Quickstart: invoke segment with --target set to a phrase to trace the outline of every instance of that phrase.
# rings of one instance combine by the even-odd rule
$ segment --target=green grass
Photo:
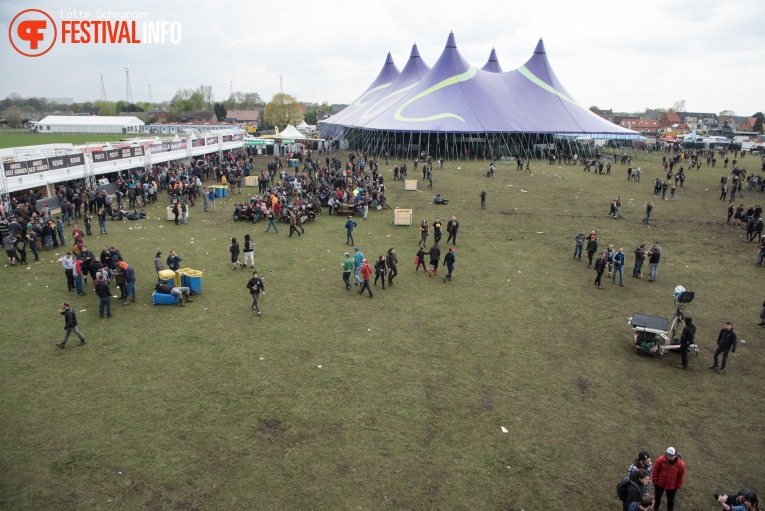
[[[659,201],[651,194],[661,161],[641,159],[642,183],[627,182],[622,165],[610,176],[596,176],[576,168],[533,163],[534,176],[500,165],[494,179],[482,178],[485,162],[451,163],[436,173],[435,191],[452,200],[448,207],[431,205],[433,191],[405,192],[385,169],[391,205],[414,209],[414,225],[394,228],[392,211],[375,212],[355,230],[356,243],[370,260],[396,246],[401,271],[392,289],[375,288],[372,300],[344,290],[340,266],[346,246],[342,218],[320,216],[300,238],[264,232],[265,224],[231,223],[232,198],[219,200],[216,215],[192,207],[190,225],[177,227],[164,220],[164,202],[150,208],[151,220],[108,224],[109,235],[87,240],[96,254],[104,243],[115,244],[138,271],[138,302],[126,308],[115,301],[114,320],[98,320],[95,294],[79,297],[66,292],[64,273],[48,252],[32,269],[1,267],[5,325],[0,354],[0,510],[201,509],[515,509],[615,509],[614,485],[641,448],[657,457],[671,444],[679,450],[689,469],[685,488],[678,494],[679,509],[706,509],[713,491],[748,487],[765,494],[761,461],[764,450],[762,330],[755,325],[761,302],[753,246],[743,242],[742,231],[725,225],[725,204],[717,199],[721,168],[692,171],[674,201]],[[635,356],[627,317],[634,312],[670,316],[673,287],[679,283],[698,294],[688,311],[696,320],[701,354],[686,372],[673,368],[679,358]],[[420,218],[460,218],[458,260],[452,284],[412,271]],[[202,294],[186,307],[152,306],[153,254],[177,249],[184,266],[204,271]],[[624,246],[628,256],[625,289],[608,282],[598,291],[585,262],[572,261],[574,233],[597,229],[601,244]],[[250,271],[231,271],[227,249],[231,235],[241,240],[248,231],[256,241],[256,264],[266,284],[262,318],[254,315],[245,285]],[[656,284],[630,278],[635,245],[660,240],[664,251]],[[742,343],[723,376],[708,370],[717,333],[727,319],[733,322]],[[72,300],[88,345],[56,350],[64,322],[55,310],[66,299]],[[621,194],[625,220],[607,220],[608,203]],[[650,229],[639,222],[647,199],[657,202]],[[488,190],[488,209],[479,209],[479,192]],[[754,171],[759,162],[746,157],[743,163]],[[763,198],[745,193],[744,204]]]
[[[25,133],[7,133],[0,133],[0,149],[7,148],[37,145],[48,144],[61,143],[84,144],[90,142],[106,142],[119,141],[128,138],[134,138],[136,135],[119,135],[97,134],[51,134]]]

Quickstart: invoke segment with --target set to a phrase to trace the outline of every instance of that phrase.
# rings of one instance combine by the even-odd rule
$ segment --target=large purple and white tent
[[[541,38],[528,62],[513,71],[503,72],[494,48],[484,68],[478,69],[465,60],[458,51],[453,33],[449,35],[444,51],[431,69],[424,63],[415,44],[404,70],[398,73],[389,54],[378,77],[362,96],[336,115],[319,124],[323,136],[342,141],[343,146],[377,153],[382,151],[403,155],[424,150],[437,157],[458,157],[466,153],[487,156],[523,155],[533,157],[540,147],[566,152],[570,150],[585,153],[595,140],[623,144],[640,139],[640,134],[616,125],[600,117],[573,99],[553,73]]]

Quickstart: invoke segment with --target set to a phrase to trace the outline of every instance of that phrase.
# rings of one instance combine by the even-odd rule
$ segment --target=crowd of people
[[[617,497],[622,503],[624,511],[659,511],[664,495],[667,502],[667,511],[673,511],[675,507],[675,497],[685,484],[686,472],[685,462],[675,447],[669,447],[653,464],[650,452],[646,450],[641,450],[638,455],[629,466],[625,475],[618,480],[616,488]],[[736,492],[714,493],[713,498],[721,507],[725,511],[759,511],[759,498],[750,488],[744,488]]]
[[[178,224],[187,222],[186,212],[202,197],[205,211],[215,212],[215,193],[202,183],[213,179],[240,192],[242,180],[253,168],[247,151],[227,153],[222,160],[215,155],[186,166],[179,164],[162,164],[120,175],[113,198],[105,189],[95,191],[76,181],[59,187],[61,214],[52,218],[51,209],[32,192],[22,201],[15,200],[0,214],[0,234],[11,265],[27,264],[26,247],[30,248],[37,262],[40,252],[67,246],[66,227],[73,223],[71,248],[61,259],[68,291],[87,296],[88,277],[92,279],[101,318],[113,318],[111,282],[118,287],[124,307],[136,301],[136,271],[113,244],[106,244],[97,258],[84,241],[91,234],[91,221],[95,214],[101,235],[107,235],[106,220],[146,218],[145,211],[137,209],[157,202],[158,194],[166,191]],[[276,157],[258,176],[258,195],[235,204],[231,217],[235,222],[268,220],[267,233],[281,221],[290,224],[290,235],[306,233],[303,224],[320,216],[325,205],[330,213],[345,214],[346,245],[355,245],[353,231],[358,225],[354,217],[367,219],[370,212],[386,206],[384,179],[375,160],[362,152],[350,153],[347,164],[328,156],[324,162],[313,159],[310,151],[300,157],[303,168],[284,167],[284,160]],[[665,495],[668,511],[673,511],[676,494],[684,484],[685,464],[672,446],[652,464],[650,453],[642,450],[628,469],[622,501],[626,511],[658,510]],[[346,251],[341,264],[343,285],[349,291],[356,285],[358,295],[375,296],[372,287],[391,288],[398,273],[397,253],[393,247],[369,261],[356,246],[352,254]],[[430,277],[439,276],[439,266],[447,267],[442,282],[451,282],[457,258],[456,250],[459,222],[454,215],[446,223],[448,250],[441,252],[443,222],[437,216],[431,224],[425,217],[420,224],[418,250],[415,257],[415,274],[421,267]],[[732,194],[728,209],[728,224],[747,227],[747,241],[759,241],[758,266],[765,263],[765,240],[762,235],[762,208],[757,205],[744,212],[744,205],[735,203],[735,194],[743,198],[743,190],[763,192],[760,176],[747,176],[734,157],[730,189]],[[589,267],[596,273],[594,284],[601,288],[604,274],[624,288],[624,268],[628,263],[624,247],[610,243],[601,251],[595,229],[586,235],[584,229],[575,235],[574,259],[580,260],[586,251]],[[664,158],[663,164],[668,173],[666,181],[655,180],[654,193],[672,201],[677,183],[682,188],[686,176],[681,162],[687,161],[690,169],[699,167],[705,156],[700,152]],[[647,258],[651,274],[647,282],[656,282],[663,249],[657,240],[649,246],[644,242],[629,251],[634,255],[632,278],[643,279],[643,264]],[[235,236],[228,247],[232,270],[254,268],[254,241],[248,233],[240,246]],[[753,511],[760,504],[755,494],[746,490],[714,496],[724,509]],[[736,334],[729,322],[719,335],[712,368],[724,371],[729,354],[736,349]],[[63,350],[71,333],[80,339],[79,345],[86,344],[71,303],[64,302],[59,312],[65,319],[65,338],[55,345]],[[181,306],[192,301],[190,288],[157,280],[155,292],[176,296]],[[265,284],[255,270],[246,286],[252,298],[251,308],[261,316],[259,299],[265,295]],[[179,270],[182,259],[173,249],[164,261],[162,251],[155,253],[155,271]],[[422,164],[423,178],[433,185],[432,157],[421,155],[421,160],[414,159],[414,171]],[[608,216],[621,219],[621,195],[612,201]],[[602,173],[604,162],[585,160],[583,170]],[[394,182],[407,177],[406,164],[394,168]],[[640,181],[640,169],[628,168],[628,180]],[[653,202],[648,200],[643,224],[649,223]],[[486,208],[486,189],[481,191],[481,208]],[[728,191],[726,174],[721,182],[724,193]],[[437,194],[433,203],[448,204]],[[760,323],[765,327],[765,302]],[[577,154],[565,159],[576,164]],[[611,164],[606,164],[606,175],[610,174]],[[426,251],[431,233],[434,241]],[[722,355],[722,366],[718,365],[718,355]],[[708,165],[716,160],[707,156]]]

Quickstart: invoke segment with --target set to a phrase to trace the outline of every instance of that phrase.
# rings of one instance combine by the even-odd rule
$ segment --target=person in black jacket
[[[605,250],[602,254],[600,258],[596,260],[594,271],[596,272],[597,276],[594,283],[596,285],[600,288],[601,286],[601,279],[604,272],[608,264]]]
[[[376,287],[378,279],[382,279],[382,289],[385,289],[385,284],[387,269],[385,257],[381,254],[375,264],[375,277],[374,284]]]
[[[184,307],[183,297],[185,297],[185,301],[189,303],[194,301],[189,297],[190,291],[190,287],[177,287],[166,284],[162,282],[158,282],[155,286],[156,292],[164,294],[171,294],[176,296],[180,305]]]
[[[429,252],[430,258],[430,264],[433,268],[427,272],[430,276],[439,274],[437,272],[441,254],[441,252],[437,242],[431,247]]]
[[[78,324],[75,313],[68,302],[62,302],[62,309],[58,309],[58,313],[64,315],[65,321],[65,339],[55,345],[61,349],[65,348],[65,345],[68,340],[70,333],[74,332],[76,336],[81,340],[78,346],[86,344],[84,337],[77,327]]]
[[[182,260],[177,254],[175,250],[172,250],[166,260],[168,268],[174,271],[178,271],[180,268],[180,263]]]
[[[238,264],[242,269],[246,266],[241,262],[238,259],[240,252],[240,246],[235,238],[231,238],[231,245],[229,245],[229,251],[231,254],[232,270],[236,270]]]
[[[104,318],[104,314],[106,310],[107,318],[112,318],[111,301],[112,297],[110,288],[102,272],[99,276],[95,283],[95,291],[99,298],[99,310],[100,318]]]
[[[722,364],[717,373],[723,373],[725,369],[729,353],[735,353],[736,347],[737,337],[731,322],[726,322],[725,328],[720,331],[717,342],[717,348],[714,354],[714,361],[710,368],[710,369],[714,369],[718,368],[718,357],[722,352],[723,356]]]
[[[680,340],[680,346],[682,364],[677,365],[678,368],[687,369],[688,365],[688,349],[693,344],[696,330],[696,326],[694,325],[690,316],[685,316],[685,326],[682,332]]]
[[[623,511],[627,511],[631,503],[636,502],[640,502],[643,497],[646,493],[645,487],[650,482],[650,473],[645,469],[640,469],[629,474],[629,478],[630,482],[627,493],[627,497],[623,502]]]
[[[263,282],[258,276],[257,270],[256,272],[253,272],[252,277],[248,282],[246,287],[249,290],[252,297],[253,298],[252,309],[257,311],[258,316],[262,315],[258,305],[259,294],[260,296],[261,292],[265,296],[265,292]]]

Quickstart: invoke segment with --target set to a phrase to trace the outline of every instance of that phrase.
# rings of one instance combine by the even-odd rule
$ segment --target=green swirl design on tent
[[[382,84],[370,90],[359,98],[353,105],[355,107],[360,107],[364,106],[369,103],[363,103],[362,100],[366,97],[375,92],[381,89],[384,89],[391,85],[392,82],[388,82],[390,83]]]
[[[521,74],[529,80],[536,85],[570,103],[581,108],[585,108],[583,106],[572,99],[566,96],[558,91],[557,90],[540,79],[530,71],[524,66],[521,66],[518,70]]]
[[[415,83],[396,91],[391,93],[378,100],[370,107],[363,112],[360,117],[362,119],[366,119],[378,113],[374,111],[380,104],[397,96],[405,93],[415,87],[416,83]]]
[[[417,118],[409,118],[402,115],[402,111],[408,106],[418,100],[436,91],[453,84],[472,79],[476,74],[476,70],[472,65],[471,67],[461,74],[453,76],[442,81],[420,93],[406,102],[394,112],[394,119],[400,121],[414,122],[421,121],[429,121],[451,117],[459,120],[465,122],[463,118],[455,114],[446,112],[427,117]]]

